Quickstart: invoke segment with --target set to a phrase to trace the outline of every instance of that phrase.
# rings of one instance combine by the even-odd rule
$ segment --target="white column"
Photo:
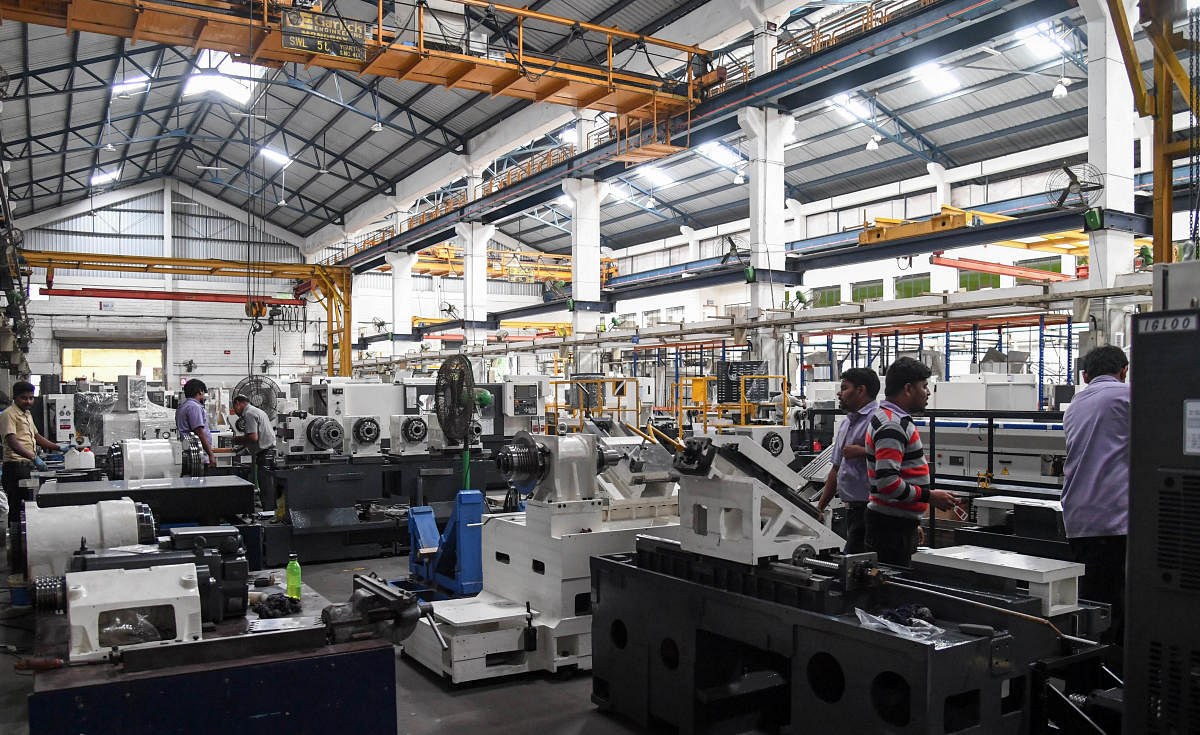
[[[571,226],[572,280],[572,297],[577,302],[599,302],[601,297],[601,285],[600,268],[601,263],[600,206],[610,190],[609,184],[589,179],[568,179],[562,181],[563,192],[571,199],[573,208]],[[598,311],[576,309],[572,314],[573,333],[577,335],[595,331],[604,316]],[[600,372],[599,350],[592,348],[576,350],[574,373]]]
[[[487,247],[496,230],[496,226],[473,222],[455,224],[455,229],[463,249],[463,290],[464,296],[462,317],[467,323],[464,330],[470,344],[476,342],[476,327],[468,323],[484,321],[487,317]]]
[[[784,148],[795,126],[795,120],[791,115],[775,109],[749,107],[738,110],[738,124],[747,135],[750,157],[748,172],[750,192],[749,200],[751,259],[758,280],[750,286],[751,313],[760,315],[766,310],[780,305],[785,286],[773,284],[767,274],[768,270],[784,270],[786,255],[786,224],[784,168]],[[782,370],[779,341],[764,331],[757,336],[760,357],[768,362],[768,370]]]
[[[1132,94],[1116,35],[1105,0],[1079,0],[1087,21],[1088,45],[1088,135],[1089,161],[1102,172],[1104,187],[1097,204],[1108,209],[1132,212],[1134,208],[1133,152],[1129,137],[1135,122]],[[1106,230],[1090,234],[1089,285],[1095,288],[1112,287],[1118,274],[1131,272],[1133,260],[1133,234],[1126,232]],[[1125,0],[1127,17],[1137,19],[1137,2]]]
[[[386,263],[390,266],[392,279],[392,334],[397,335],[412,335],[413,305],[415,301],[412,290],[412,271],[418,257],[416,253],[394,252],[384,254]],[[392,344],[392,353],[395,357],[403,352],[403,347],[393,339]]]

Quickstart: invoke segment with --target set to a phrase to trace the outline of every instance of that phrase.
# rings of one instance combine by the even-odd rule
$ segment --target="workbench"
[[[329,602],[306,585],[302,587],[301,612],[295,616],[260,622],[254,613],[204,631],[204,640],[229,660],[205,661],[198,644],[173,644],[165,666],[147,660],[161,657],[162,648],[142,649],[140,665],[128,654],[126,663],[81,665],[36,672],[29,702],[29,731],[41,735],[163,735],[168,733],[209,734],[286,732],[290,734],[352,732],[361,735],[396,732],[395,652],[390,640],[374,639],[327,646],[318,632],[320,612]],[[37,657],[66,657],[70,635],[66,615],[39,615],[34,649]],[[249,630],[258,626],[310,629],[300,635],[288,635],[288,642],[304,641],[298,648],[283,650]],[[278,585],[259,589],[267,594],[283,591]],[[276,570],[276,579],[284,580],[283,570]]]

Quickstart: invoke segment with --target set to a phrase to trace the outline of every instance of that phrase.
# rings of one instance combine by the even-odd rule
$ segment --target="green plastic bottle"
[[[286,569],[286,596],[293,599],[299,600],[301,596],[301,569],[297,554],[293,553],[289,555],[289,559]]]

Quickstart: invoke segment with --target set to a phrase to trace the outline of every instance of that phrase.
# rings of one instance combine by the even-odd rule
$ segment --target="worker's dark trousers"
[[[868,508],[865,512],[865,540],[866,550],[875,552],[880,562],[895,565],[908,566],[912,555],[916,551],[918,540],[918,521],[914,519],[894,516],[874,511]]]
[[[9,504],[8,522],[9,528],[9,563],[10,573],[25,573],[24,541],[20,520],[24,501],[33,500],[34,492],[21,488],[20,482],[31,477],[32,462],[4,462],[2,466],[2,486]]]
[[[1111,627],[1099,637],[1102,642],[1120,646],[1124,646],[1124,622],[1126,575],[1126,558],[1127,536],[1120,535],[1071,538],[1069,542],[1076,561],[1085,565],[1085,575],[1080,582],[1079,597],[1090,601],[1107,603],[1112,606]]]
[[[846,541],[844,553],[849,554],[866,552],[865,536],[866,532],[866,524],[867,502],[863,501],[846,501]]]

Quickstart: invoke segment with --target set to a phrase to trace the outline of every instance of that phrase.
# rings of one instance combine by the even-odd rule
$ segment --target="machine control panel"
[[[67,394],[52,394],[45,396],[47,437],[56,442],[63,443],[73,441],[75,434],[74,405],[74,396]]]

